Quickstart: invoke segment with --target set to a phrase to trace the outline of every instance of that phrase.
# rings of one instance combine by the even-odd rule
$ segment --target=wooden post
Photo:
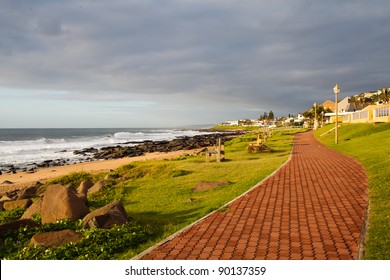
[[[206,162],[210,162],[210,153],[207,149],[206,154]]]
[[[217,162],[220,162],[221,160],[221,138],[218,139],[217,150],[217,156],[216,154],[217,159],[216,157]]]

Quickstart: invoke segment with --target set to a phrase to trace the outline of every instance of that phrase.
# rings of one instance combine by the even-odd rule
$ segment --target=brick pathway
[[[360,236],[362,230],[367,202],[367,177],[361,165],[353,159],[340,154],[319,143],[314,137],[312,132],[296,135],[291,160],[273,175],[255,187],[245,195],[232,202],[226,212],[216,212],[180,233],[170,240],[140,256],[141,259],[236,259],[295,259],[357,259]]]

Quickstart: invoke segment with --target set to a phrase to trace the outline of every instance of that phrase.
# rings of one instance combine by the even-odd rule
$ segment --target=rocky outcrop
[[[41,212],[41,210],[42,200],[40,199],[32,204],[24,213],[21,218],[22,219],[31,219],[33,215],[42,213]]]
[[[82,181],[77,189],[77,193],[80,194],[84,194],[85,196],[88,192],[88,190],[95,184],[91,181],[89,180],[86,180]]]
[[[97,182],[92,186],[92,187],[88,189],[88,195],[101,191],[108,183],[109,182],[105,180],[101,180]]]
[[[37,246],[41,246],[47,248],[57,247],[71,242],[75,243],[82,239],[83,235],[80,233],[78,233],[73,230],[65,229],[67,230],[39,233],[34,235],[29,243]]]
[[[138,144],[134,146],[121,146],[119,145],[111,147],[104,147],[99,150],[90,150],[89,152],[93,155],[94,159],[111,159],[127,157],[132,157],[144,155],[145,153],[162,152],[168,152],[182,150],[188,150],[197,149],[214,145],[216,144],[218,139],[221,138],[221,141],[224,142],[234,137],[242,134],[243,132],[227,132],[223,133],[216,133],[203,135],[199,135],[192,137],[183,137],[171,140],[172,141],[144,141],[140,143],[124,143],[127,144]],[[76,154],[83,154],[83,150],[81,151],[75,151]]]
[[[191,137],[183,137],[171,140],[172,141],[157,141],[129,142],[117,146],[105,147],[98,149],[92,147],[74,151],[73,153],[84,157],[74,160],[61,158],[52,160],[46,160],[42,162],[25,165],[0,165],[1,173],[8,174],[13,174],[17,172],[23,172],[32,173],[41,168],[47,168],[72,164],[78,162],[84,162],[105,159],[113,159],[117,158],[141,156],[146,153],[161,152],[168,152],[182,150],[198,149],[214,145],[217,143],[217,139],[221,138],[222,142],[246,133],[242,131],[235,131],[218,133],[214,131],[210,131],[210,134],[198,135]],[[2,184],[11,184],[13,183],[5,180]]]
[[[57,184],[58,185],[52,185],[48,187],[44,194],[41,207],[42,221],[43,224],[51,223],[55,223],[56,221],[64,219],[73,220],[73,221],[84,217],[89,211],[84,201],[78,197],[74,191],[61,185]]]
[[[31,186],[20,190],[17,195],[17,199],[24,199],[33,198],[37,196],[37,193],[40,186],[42,186],[42,183],[38,182],[35,183],[35,184]]]
[[[85,216],[83,220],[83,224],[84,228],[93,228],[95,227],[107,229],[111,228],[115,225],[119,225],[123,224],[127,222],[127,214],[123,206],[120,202],[113,202],[98,209]]]
[[[4,202],[3,207],[6,210],[12,210],[17,208],[26,209],[32,204],[32,200],[30,199],[22,199],[20,200],[8,201]]]

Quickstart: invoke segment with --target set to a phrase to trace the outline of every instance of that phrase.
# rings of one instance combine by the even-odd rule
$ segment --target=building
[[[345,123],[373,123],[386,122],[390,122],[390,105],[386,104],[383,104],[379,105],[370,105],[361,110],[355,112],[351,112],[343,116],[343,118],[342,122]]]
[[[322,106],[325,110],[327,109],[331,109],[329,110],[335,111],[335,102],[329,101],[331,100],[326,100],[325,102],[319,105],[320,106]]]

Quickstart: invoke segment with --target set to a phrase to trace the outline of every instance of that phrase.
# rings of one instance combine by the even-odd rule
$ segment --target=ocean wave
[[[0,141],[0,165],[9,164],[22,164],[47,160],[51,160],[61,158],[71,159],[77,157],[72,151],[93,147],[98,149],[107,146],[136,142],[140,142],[148,140],[155,141],[171,140],[183,136],[193,136],[199,134],[208,134],[203,132],[188,130],[162,129],[149,129],[142,131],[118,131],[114,133],[97,136],[71,136],[63,138],[53,138],[41,137],[36,139],[12,141]]]

